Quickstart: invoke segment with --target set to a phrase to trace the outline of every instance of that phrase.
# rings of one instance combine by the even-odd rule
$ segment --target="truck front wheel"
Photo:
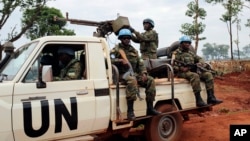
[[[183,121],[181,114],[178,111],[177,113],[173,113],[165,115],[155,116],[150,119],[146,127],[146,134],[145,134],[147,141],[171,141],[178,140],[181,134]],[[175,110],[175,107],[173,110],[173,106],[169,104],[164,104],[166,105],[162,105],[156,110],[163,113],[165,112],[169,112]]]

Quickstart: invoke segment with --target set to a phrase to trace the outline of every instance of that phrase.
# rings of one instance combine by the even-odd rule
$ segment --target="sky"
[[[158,31],[159,37],[159,47],[166,47],[170,45],[174,42],[178,40],[182,35],[180,31],[182,23],[192,23],[192,18],[186,16],[185,13],[187,9],[187,4],[192,0],[132,0],[121,1],[119,0],[98,0],[85,1],[78,2],[81,0],[56,0],[48,3],[48,7],[53,7],[59,9],[65,17],[67,11],[69,14],[69,18],[76,19],[95,21],[99,21],[114,20],[117,18],[117,15],[128,17],[130,25],[138,31],[140,32],[144,32],[142,22],[146,18],[150,18],[154,20],[155,24],[154,30]],[[226,24],[220,20],[221,15],[226,11],[220,4],[216,5],[208,4],[201,0],[200,3],[200,7],[205,9],[207,13],[205,20],[200,21],[206,25],[205,31],[199,36],[208,38],[204,41],[200,41],[198,54],[200,54],[200,51],[205,43],[212,43],[229,45],[229,35]],[[250,9],[246,9],[240,14],[241,22],[241,31],[239,31],[240,47],[243,47],[250,44],[250,28],[245,27],[244,25],[248,19],[250,19],[249,13]],[[77,35],[91,36],[96,29],[95,27],[78,25],[67,23],[66,28],[74,30]],[[107,40],[111,48],[118,42],[117,38],[113,33]],[[11,24],[8,25],[13,25],[17,24],[17,17],[21,18],[20,16],[20,12],[16,11],[12,16],[16,17],[14,21],[7,21]],[[22,38],[14,43],[14,45],[19,46],[29,41],[23,36]],[[6,35],[9,31],[1,31],[0,35]],[[233,32],[233,39],[236,40],[236,29]],[[132,43],[133,46],[138,49],[140,45]],[[236,49],[236,45],[234,45],[234,49]],[[232,27],[235,29],[235,25]]]

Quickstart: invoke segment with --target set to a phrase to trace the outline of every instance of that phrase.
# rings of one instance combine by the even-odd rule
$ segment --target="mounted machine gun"
[[[93,33],[93,36],[100,37],[105,37],[113,32],[117,35],[120,29],[123,28],[129,28],[130,24],[129,25],[129,21],[127,17],[119,16],[118,16],[116,20],[111,20],[103,21],[99,22],[86,20],[72,19],[68,18],[68,13],[66,13],[66,18],[61,18],[54,16],[54,21],[68,21],[72,24],[82,25],[91,26],[95,26],[97,27],[96,32]]]

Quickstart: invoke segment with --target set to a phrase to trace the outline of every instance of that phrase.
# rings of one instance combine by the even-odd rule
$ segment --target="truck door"
[[[57,50],[62,45],[56,44],[47,44],[34,59],[21,78],[19,82],[16,83],[14,89],[13,108],[12,112],[13,118],[13,128],[14,136],[16,141],[31,140],[48,140],[53,139],[53,140],[66,137],[78,136],[90,133],[96,116],[95,105],[94,84],[92,80],[85,78],[74,80],[54,80],[45,82],[44,88],[37,87],[37,84],[40,67],[41,56],[45,55],[49,55],[57,59]],[[84,44],[78,44],[74,45],[70,44],[75,52],[74,55],[74,59],[80,59],[80,53],[84,52],[85,46]],[[57,75],[60,77],[60,70],[58,74],[56,72],[52,65],[52,75]],[[68,46],[66,43],[62,46]],[[83,67],[87,70],[87,66]],[[57,71],[60,68],[56,68]],[[42,73],[48,73],[47,71]]]

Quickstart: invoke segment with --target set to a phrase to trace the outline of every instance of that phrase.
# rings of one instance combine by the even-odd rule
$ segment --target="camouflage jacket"
[[[138,51],[132,46],[131,45],[127,46],[127,47],[120,43],[114,47],[111,51],[110,54],[112,63],[113,63],[117,64],[117,59],[122,59],[122,57],[120,53],[119,54],[119,49],[125,50],[124,51],[125,53],[129,62],[130,62],[132,67],[135,74],[135,75],[139,74],[146,73],[146,67],[144,65],[143,61],[139,56]],[[125,66],[120,63],[121,64],[118,64],[118,68],[120,73],[124,73],[128,71],[128,66]]]
[[[139,43],[140,43],[140,51],[142,54],[145,53],[156,53],[157,51],[159,39],[158,38],[158,33],[154,30],[148,30],[150,31],[146,31],[142,33],[140,33],[136,31],[134,32],[136,36],[135,38],[133,35],[132,39],[134,42]]]
[[[72,59],[68,64],[68,65],[61,69],[59,77],[56,77],[53,79],[58,80],[74,80],[81,79],[82,76],[81,71],[82,73],[82,68],[80,62],[78,60],[74,59]]]
[[[189,50],[187,51],[184,50],[180,47],[175,51],[173,53],[175,57],[176,58],[172,58],[177,61],[175,62],[174,63],[174,70],[178,72],[180,71],[180,67],[186,66],[183,64],[189,64],[204,63],[204,61],[201,57],[197,55],[193,52]],[[180,62],[182,63],[179,63]]]

